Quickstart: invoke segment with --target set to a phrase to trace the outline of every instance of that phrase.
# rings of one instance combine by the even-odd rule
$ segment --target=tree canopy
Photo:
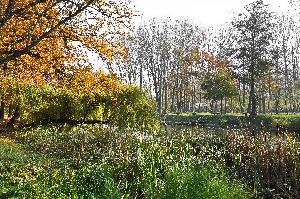
[[[132,15],[132,11],[128,1],[89,0],[6,0],[0,2],[0,62],[1,70],[6,70],[7,68],[18,69],[18,66],[28,63],[31,67],[43,65],[56,65],[52,62],[59,64],[71,61],[74,65],[75,58],[81,61],[86,61],[83,52],[84,47],[97,53],[103,57],[110,58],[117,52],[120,46],[108,40],[109,36],[120,33],[130,26],[130,20]]]

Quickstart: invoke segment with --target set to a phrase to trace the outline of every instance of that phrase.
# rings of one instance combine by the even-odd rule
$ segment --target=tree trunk
[[[224,103],[224,112],[226,115],[227,111],[227,98],[225,96]]]
[[[284,34],[283,41],[283,50],[284,66],[284,77],[285,75],[284,80],[285,80],[284,83],[284,90],[285,88],[284,92],[285,100],[284,98],[285,108],[285,112],[288,113],[288,82],[289,84],[288,79],[288,70],[287,57],[286,40],[285,36]]]
[[[259,96],[259,100],[258,107],[259,113],[262,113],[262,91],[260,91]]]
[[[264,94],[262,96],[262,111],[264,115],[266,112],[266,98]]]
[[[220,113],[223,114],[223,100],[221,98],[220,103]]]
[[[215,104],[214,111],[214,112],[218,112],[218,101],[216,99],[214,106]]]
[[[242,95],[241,97],[242,94],[241,89],[241,85],[239,80],[239,93],[238,97],[239,101],[240,111],[242,113],[244,113],[244,102],[242,100]]]
[[[12,116],[6,125],[8,126],[6,127],[10,127],[13,126],[20,117],[20,107],[18,104],[15,108],[14,112]]]
[[[179,90],[178,105],[178,112],[182,112],[182,108],[183,104],[182,105],[183,99],[183,93],[182,95],[183,91],[182,84],[181,82]]]
[[[243,94],[243,107],[245,107],[246,103],[246,86],[244,81],[242,88],[243,86],[243,92],[242,90]]]
[[[254,132],[255,126],[255,120],[257,113],[257,104],[255,90],[255,78],[254,69],[254,65],[252,62],[250,72],[251,77],[250,80],[250,88],[249,103],[250,113],[249,117],[250,121],[250,128],[252,132]]]
[[[175,95],[176,97],[175,93],[171,91],[170,92],[171,94],[169,95],[173,96],[171,98],[171,112],[176,112],[175,107]],[[173,90],[174,92],[175,88],[173,88]]]
[[[257,114],[257,104],[255,92],[255,84],[254,73],[251,78],[251,84],[250,88],[251,88],[250,92],[251,106],[251,111],[250,113],[252,117],[255,117]]]
[[[256,35],[255,37],[255,32],[253,32],[252,35],[252,41],[251,52],[251,56],[250,73],[250,94],[249,98],[250,98],[249,102],[249,106],[251,102],[251,106],[250,115],[251,123],[253,122],[254,124],[254,118],[256,117],[257,113],[256,107],[257,107],[256,103],[255,85],[255,58],[254,54],[255,42]]]
[[[279,110],[280,96],[280,89],[278,88],[276,96],[275,107],[275,113],[278,114],[279,114]]]
[[[11,118],[13,113],[13,106],[11,101],[9,104],[8,117],[9,118]]]
[[[192,112],[193,112],[197,111],[195,110],[196,96],[196,89],[194,84],[193,88],[192,99]]]
[[[143,68],[141,63],[140,65],[139,78],[139,84],[141,90],[143,87]]]
[[[164,92],[163,90],[164,94],[164,114],[166,114],[167,113],[169,108],[168,105],[168,88],[167,81],[165,78],[164,87]]]
[[[3,121],[4,120],[5,112],[5,105],[4,98],[2,95],[1,100],[0,115],[0,121]]]
[[[270,104],[272,99],[271,84],[271,76],[269,73],[268,84],[268,96],[269,94],[268,98],[269,96],[267,106],[268,113],[272,112],[271,111],[270,108]]]

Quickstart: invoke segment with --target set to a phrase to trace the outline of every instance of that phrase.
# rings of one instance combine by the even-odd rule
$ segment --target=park
[[[242,5],[234,12],[230,12],[230,20],[221,25],[205,19],[213,26],[208,27],[186,16],[147,16],[147,12],[154,4],[158,8],[166,4],[136,0],[0,0],[0,198],[128,198],[233,199],[300,199],[300,3],[296,0],[288,0],[284,9],[277,9],[274,4],[261,0],[232,2],[230,9],[234,8],[234,3]],[[218,7],[205,8],[205,1],[187,1],[196,7],[220,11]],[[171,10],[180,2],[179,11],[186,14],[184,3],[179,1],[169,2]],[[139,14],[144,9],[145,15]]]

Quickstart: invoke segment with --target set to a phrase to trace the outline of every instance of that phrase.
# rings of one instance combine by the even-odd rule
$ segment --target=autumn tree
[[[87,57],[87,51],[96,53],[101,57],[109,60],[114,56],[122,53],[122,47],[119,42],[112,37],[123,33],[129,28],[132,11],[128,1],[85,0],[68,1],[54,0],[4,0],[0,2],[0,63],[1,89],[6,92],[2,93],[2,105],[9,94],[8,89],[13,87],[6,83],[11,80],[39,84],[48,83],[52,81],[56,81],[55,78],[62,78],[68,72],[83,67],[90,67],[90,62]],[[4,82],[5,78],[9,80]],[[1,106],[2,111],[4,106]]]
[[[131,16],[131,10],[127,1],[88,0],[68,1],[62,0],[3,0],[0,4],[0,30],[1,34],[0,39],[0,65],[3,69],[3,64],[17,59],[25,55],[32,57],[43,57],[39,52],[39,47],[44,46],[40,43],[59,37],[67,41],[79,42],[85,46],[101,53],[104,53],[108,44],[103,35],[122,30],[120,29],[129,25],[128,20]]]
[[[85,67],[90,65],[86,51],[91,51],[104,58],[110,59],[116,54],[121,53],[121,46],[117,45],[117,41],[112,41],[112,36],[119,34],[125,30],[130,23],[131,11],[128,2],[124,1],[86,0],[73,1],[31,0],[5,0],[0,2],[0,73],[1,79],[8,77],[25,81],[41,82],[51,80],[54,76],[58,75],[62,76],[64,72],[72,70],[79,67]]]

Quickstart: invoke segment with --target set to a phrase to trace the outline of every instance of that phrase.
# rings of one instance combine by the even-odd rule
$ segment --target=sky
[[[204,26],[211,26],[215,27],[223,24],[229,21],[234,16],[233,13],[240,13],[244,6],[254,1],[252,0],[131,0],[135,6],[135,10],[139,11],[142,16],[135,19],[138,21],[145,19],[155,17],[188,18],[199,23]],[[265,0],[265,3],[269,4],[272,11],[281,12],[287,12],[288,6],[288,0]]]

